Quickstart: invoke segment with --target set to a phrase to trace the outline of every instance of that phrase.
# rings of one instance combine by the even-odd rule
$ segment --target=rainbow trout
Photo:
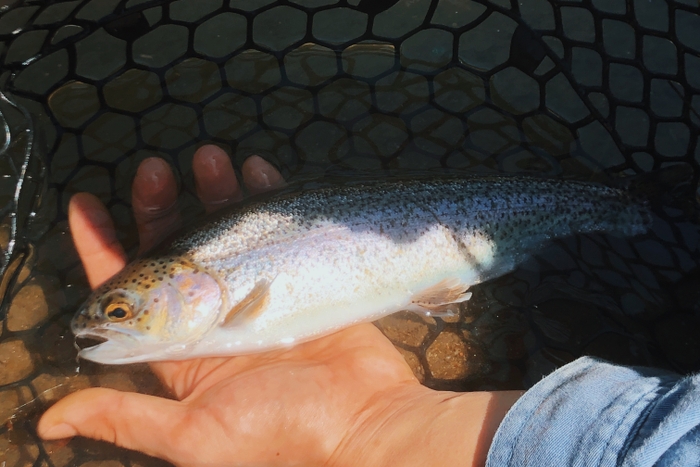
[[[317,189],[260,200],[229,211],[181,235],[160,252],[134,262],[93,292],[71,322],[74,335],[104,341],[80,351],[81,358],[111,364],[255,353],[291,345],[323,336],[356,323],[371,321],[403,309],[432,315],[449,314],[459,303],[470,299],[469,287],[508,272],[546,240],[586,232],[607,232],[622,235],[642,234],[651,222],[648,209],[623,191],[589,183],[513,177],[488,176],[460,179],[367,182],[356,185]]]

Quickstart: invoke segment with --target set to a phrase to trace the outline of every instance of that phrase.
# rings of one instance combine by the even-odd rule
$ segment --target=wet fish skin
[[[646,206],[619,190],[589,183],[516,177],[489,176],[460,179],[367,182],[356,185],[325,188],[256,202],[226,213],[182,235],[155,256],[136,261],[93,293],[71,324],[76,335],[108,338],[107,342],[81,351],[81,357],[104,363],[124,363],[258,352],[312,339],[358,322],[369,321],[403,309],[436,313],[468,298],[467,287],[506,273],[547,239],[588,232],[606,232],[629,235],[645,232],[651,219]],[[105,310],[123,305],[129,312],[127,318],[109,318]]]

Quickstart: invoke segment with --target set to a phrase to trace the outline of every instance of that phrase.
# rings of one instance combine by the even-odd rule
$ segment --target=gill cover
[[[215,277],[191,261],[176,257],[139,260],[126,267],[123,271],[98,289],[94,293],[74,319],[72,325],[76,337],[95,337],[108,340],[95,346],[83,349],[79,355],[83,358],[102,363],[126,363],[173,357],[187,351],[188,345],[200,339],[217,322],[224,298],[222,289]]]

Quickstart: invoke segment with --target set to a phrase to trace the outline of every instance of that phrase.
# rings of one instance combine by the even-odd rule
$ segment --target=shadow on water
[[[186,218],[200,217],[191,170],[191,155],[204,141],[218,144],[231,152],[236,168],[250,154],[262,154],[290,180],[362,173],[372,177],[412,171],[537,174],[561,179],[608,180],[650,173],[681,162],[688,168],[695,195],[700,177],[700,38],[698,2],[638,2],[570,5],[557,2],[461,0],[200,1],[130,0],[41,2],[14,0],[0,5],[0,89],[9,100],[0,101],[0,148],[0,243],[3,249],[0,360],[0,463],[4,466],[159,465],[159,461],[89,440],[42,444],[33,430],[38,415],[55,400],[77,389],[95,385],[160,394],[164,391],[145,367],[102,367],[78,362],[67,323],[89,288],[67,231],[66,208],[69,197],[80,190],[95,193],[114,215],[119,237],[133,252],[136,240],[130,209],[130,184],[139,163],[150,156],[162,157],[177,171]],[[628,239],[598,235],[577,236],[554,241],[512,273],[474,288],[472,298],[456,317],[442,320],[400,313],[377,322],[428,387],[462,390],[527,387],[549,371],[581,355],[598,355],[620,363],[654,365],[684,372],[700,370],[700,236],[698,222],[672,203],[663,208],[648,234]]]

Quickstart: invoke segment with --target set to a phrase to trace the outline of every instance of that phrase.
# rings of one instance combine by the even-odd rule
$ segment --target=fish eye
[[[106,316],[112,321],[122,321],[130,318],[134,315],[132,309],[129,304],[119,302],[109,304],[106,308],[105,311]]]

